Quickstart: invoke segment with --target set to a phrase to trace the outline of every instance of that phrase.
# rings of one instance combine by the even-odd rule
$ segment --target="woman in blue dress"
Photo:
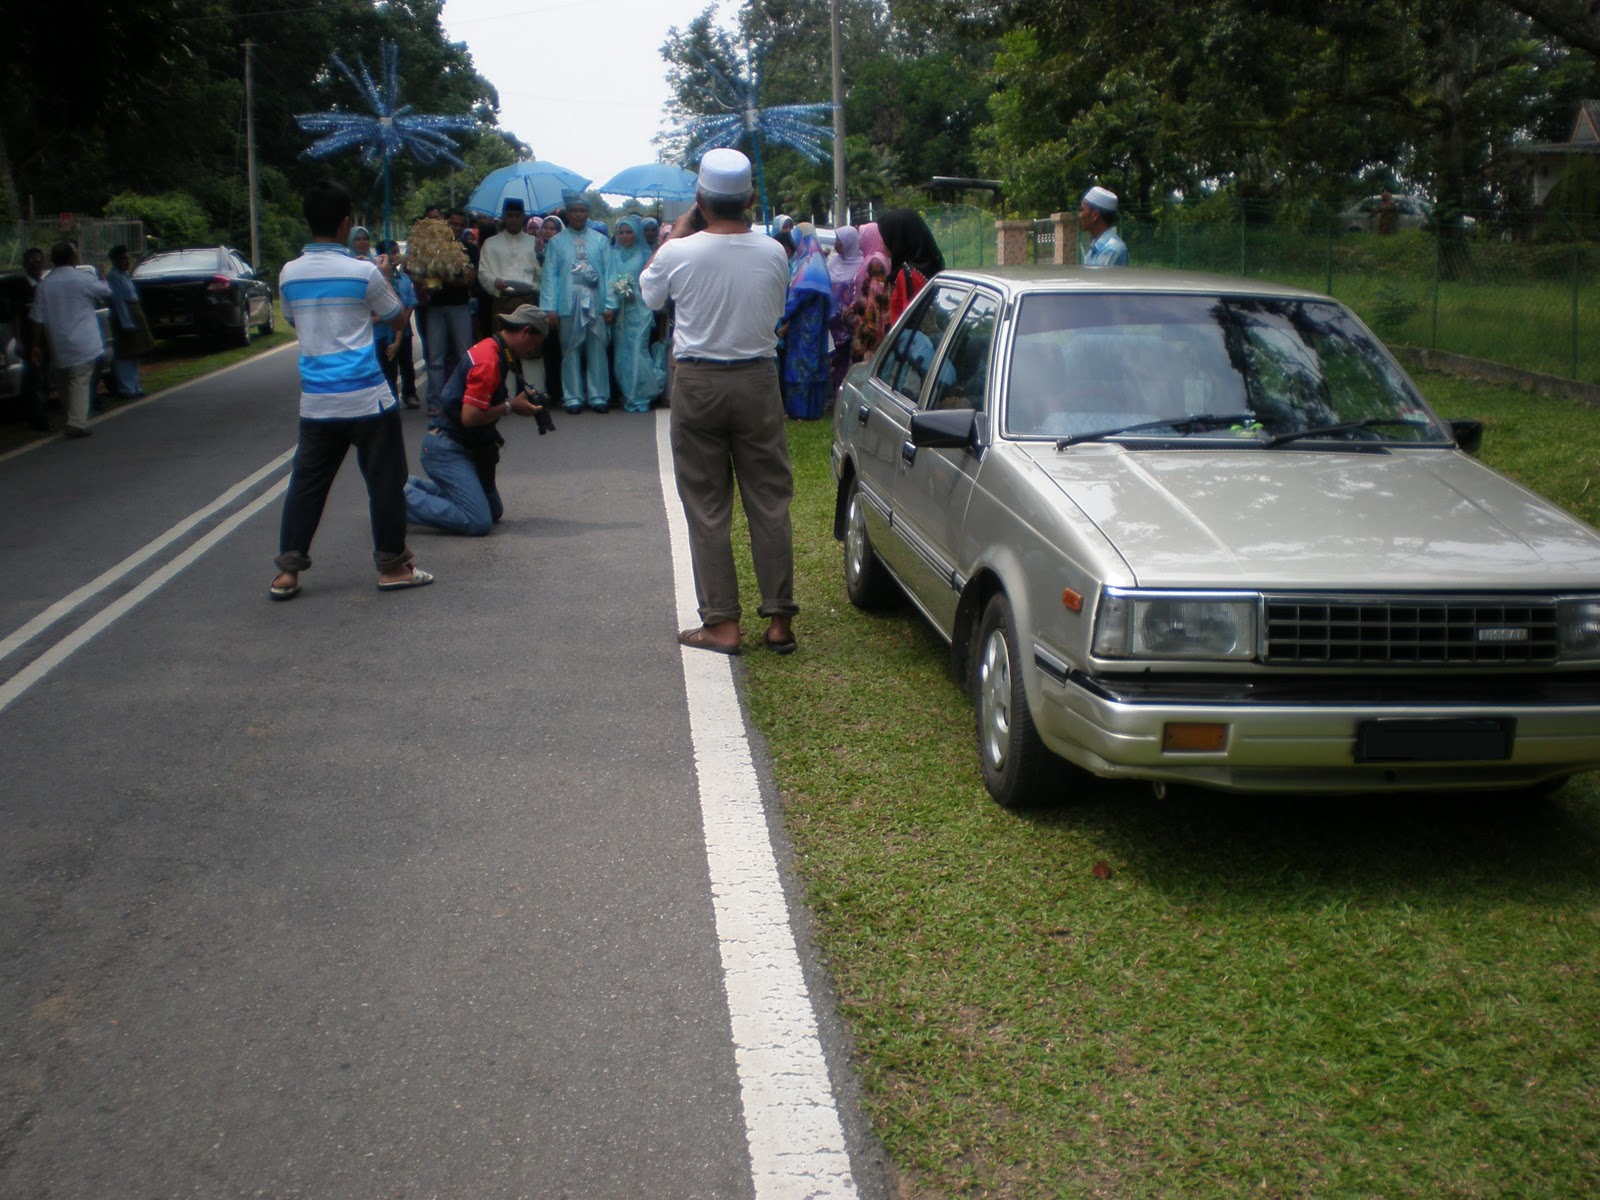
[[[831,393],[831,364],[832,342],[829,327],[834,308],[833,290],[823,251],[811,225],[802,222],[789,232],[796,246],[787,302],[779,332],[785,343],[782,373],[782,390],[786,411],[792,419],[811,420],[823,418]]]
[[[642,219],[630,213],[620,220],[610,260],[610,271],[606,291],[605,308],[617,314],[612,323],[614,384],[623,397],[625,412],[647,413],[661,393],[664,379],[651,353],[650,339],[655,320],[655,313],[645,305],[639,294],[639,276],[649,256],[644,240]]]

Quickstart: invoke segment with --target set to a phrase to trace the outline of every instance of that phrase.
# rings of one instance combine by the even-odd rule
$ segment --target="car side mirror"
[[[1448,423],[1458,447],[1467,454],[1476,456],[1481,448],[1484,434],[1484,422],[1478,419],[1461,418],[1457,419],[1449,419]]]
[[[918,411],[912,415],[909,432],[912,445],[921,448],[965,448],[977,453],[982,449],[978,434],[979,412],[969,408]]]

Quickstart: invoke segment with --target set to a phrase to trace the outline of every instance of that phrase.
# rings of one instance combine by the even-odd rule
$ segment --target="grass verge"
[[[908,607],[869,617],[846,602],[832,533],[827,426],[792,424],[801,654],[746,657],[746,698],[768,744],[822,945],[854,1040],[871,1116],[899,1173],[902,1197],[1560,1197],[1590,1194],[1600,1173],[1600,987],[1600,778],[1585,775],[1543,804],[1485,799],[1249,800],[1192,793],[1157,801],[1146,788],[1107,789],[1049,814],[1020,819],[990,803],[977,776],[970,705],[945,672],[946,649]],[[1484,458],[1595,522],[1600,410],[1431,375],[1423,385],[1442,412],[1488,420]]]

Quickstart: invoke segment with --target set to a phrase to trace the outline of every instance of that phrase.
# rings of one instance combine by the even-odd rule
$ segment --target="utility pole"
[[[843,96],[841,39],[839,9],[839,0],[830,0],[833,126],[833,175],[835,208],[833,225],[837,228],[849,223],[848,197],[846,192],[845,123]]]
[[[251,266],[259,272],[260,266],[257,196],[256,158],[253,117],[253,41],[244,42],[245,59],[244,90],[246,123],[248,208]]]

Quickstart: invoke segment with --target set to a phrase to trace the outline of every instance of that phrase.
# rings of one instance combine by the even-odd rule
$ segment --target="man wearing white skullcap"
[[[1084,196],[1080,205],[1080,228],[1094,239],[1082,260],[1085,266],[1128,266],[1127,248],[1114,229],[1117,219],[1118,197],[1106,188],[1094,185]]]
[[[740,595],[731,542],[731,517],[735,485],[747,516],[753,569],[762,598],[758,612],[768,621],[763,644],[778,655],[794,652],[793,546],[790,515],[793,481],[776,359],[776,327],[783,314],[788,288],[787,254],[775,239],[751,227],[751,163],[736,149],[710,149],[700,161],[695,208],[681,218],[640,275],[640,296],[652,310],[674,303],[674,369],[670,410],[670,433],[676,479],[688,527],[693,573],[701,624],[678,634],[682,646],[735,656],[741,652]]]

